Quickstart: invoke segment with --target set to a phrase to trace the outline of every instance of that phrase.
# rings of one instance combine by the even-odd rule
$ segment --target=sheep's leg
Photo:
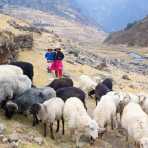
[[[130,148],[129,141],[128,132],[126,130],[126,136],[127,148]]]
[[[65,132],[64,130],[65,126],[64,128],[64,117],[62,115],[62,132],[63,136]]]
[[[60,120],[57,120],[57,128],[56,132],[59,132]]]
[[[32,126],[35,126],[36,124],[36,115],[33,115],[33,121]]]
[[[50,128],[51,138],[54,139],[53,128],[53,123],[50,123]]]
[[[80,136],[78,132],[76,130],[75,132],[76,144],[76,148],[79,148],[79,142]]]
[[[111,120],[111,128],[113,131],[114,127],[114,120],[112,115]]]
[[[44,123],[44,137],[46,137],[47,133],[47,125],[48,124]]]
[[[87,107],[85,101],[84,102],[84,106],[87,112]]]

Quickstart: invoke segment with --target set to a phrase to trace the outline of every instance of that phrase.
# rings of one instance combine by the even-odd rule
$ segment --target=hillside
[[[126,44],[130,46],[134,46],[135,45],[139,46],[146,47],[148,46],[148,17],[145,17],[143,20],[136,23],[132,26],[131,27],[118,32],[111,33],[105,41],[105,43],[112,44]]]
[[[43,11],[45,12],[49,12],[59,16],[61,16],[65,18],[70,20],[74,20],[80,22],[84,24],[93,25],[95,25],[95,22],[91,21],[91,19],[82,13],[81,12],[78,6],[74,1],[64,0],[24,0],[2,0],[4,1],[0,1],[0,6],[5,9],[7,6],[7,8],[13,6],[23,7],[30,8]],[[96,26],[99,27],[99,26],[100,25]]]
[[[63,43],[66,47],[67,48],[71,48],[90,49],[96,49],[102,42],[105,38],[107,34],[103,31],[96,28],[95,27],[86,25],[78,21],[70,20],[55,14],[51,13],[50,12],[46,13],[42,11],[37,10],[23,7],[9,7],[2,10],[2,13],[9,15],[10,15],[16,18],[24,21],[25,20],[31,24],[32,26],[40,28],[43,28],[50,31],[50,32],[54,32],[62,41],[62,45]]]

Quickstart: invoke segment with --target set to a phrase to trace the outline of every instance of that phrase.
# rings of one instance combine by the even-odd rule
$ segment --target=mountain
[[[148,46],[148,16],[143,19],[143,20],[132,23],[127,26],[124,30],[112,33],[111,33],[105,41],[106,43],[111,44],[126,44],[130,46],[138,45],[139,46]]]
[[[84,23],[88,25],[93,25],[98,27],[99,25],[94,22],[86,16],[83,14],[81,12],[79,8],[75,2],[74,1],[66,0],[1,0],[0,3],[1,8],[4,8],[5,10],[5,7],[14,6],[32,8],[38,10],[49,12],[51,12],[55,14],[66,18],[69,19],[81,22],[82,23]]]
[[[80,7],[83,14],[88,16],[94,20],[99,24],[102,26],[105,31],[110,32],[118,31],[122,29],[130,22],[132,22],[136,20],[143,19],[148,13],[148,1],[146,0],[75,0]]]

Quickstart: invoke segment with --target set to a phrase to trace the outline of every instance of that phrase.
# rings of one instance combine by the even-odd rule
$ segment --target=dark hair
[[[51,51],[54,49],[49,48],[46,50]]]

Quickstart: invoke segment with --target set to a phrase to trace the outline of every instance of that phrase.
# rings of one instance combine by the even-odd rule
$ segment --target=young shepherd
[[[64,109],[64,120],[67,121],[69,130],[70,130],[71,136],[75,136],[74,137],[76,141],[76,147],[78,148],[79,146],[79,142],[81,135],[86,134],[88,137],[89,135],[91,139],[94,140],[98,137],[98,133],[100,133],[104,132],[104,128],[99,128],[95,120],[92,120],[86,111],[83,104],[79,99],[75,97],[71,97],[65,102]]]
[[[135,144],[135,148],[148,148],[148,118],[147,114],[143,111],[139,104],[133,103],[132,102],[130,103],[124,108],[121,122],[122,126],[127,132],[127,139],[128,141],[128,136],[129,136],[134,139]]]
[[[41,104],[39,103],[32,105],[31,110],[33,114],[37,114],[36,115],[39,121],[40,119],[44,125],[44,135],[46,138],[47,129],[47,125],[49,125],[50,126],[51,138],[54,139],[53,129],[53,125],[54,121],[57,121],[57,128],[56,132],[60,131],[59,130],[60,120],[62,120],[63,130],[63,135],[64,133],[64,120],[63,115],[64,101],[60,98],[55,97],[48,100]]]

